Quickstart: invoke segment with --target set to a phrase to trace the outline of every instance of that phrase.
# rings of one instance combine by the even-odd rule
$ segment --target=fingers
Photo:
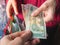
[[[18,45],[22,45],[27,41],[30,39],[31,39],[32,35],[33,34],[29,31],[26,31],[25,33],[18,37],[14,39],[11,43],[11,44]]]
[[[22,32],[11,33],[13,34],[7,35],[7,39],[10,40],[16,39],[15,38],[20,36],[26,32],[24,31],[20,31]]]
[[[22,38],[22,40],[26,41],[30,38],[32,37],[32,33],[29,31],[20,31],[22,32],[18,32],[8,35],[7,34],[7,39],[10,40],[12,40],[18,37]]]
[[[46,0],[42,5],[31,14],[31,16],[36,16],[40,13],[47,8],[48,8],[48,5]]]
[[[40,40],[38,39],[33,39],[33,40],[25,42],[25,44],[23,45],[35,45],[40,43]]]
[[[33,44],[31,45],[35,45],[39,43],[40,43],[40,39],[36,39],[38,38],[34,39],[33,39],[31,43]]]
[[[25,45],[32,45],[31,41],[28,41],[23,44]]]
[[[11,12],[12,8],[12,5],[10,0],[9,0],[6,7],[6,10],[8,18],[10,18],[11,14],[12,16],[12,10]]]
[[[23,41],[26,41],[32,38],[32,32],[29,30],[27,31],[22,35],[19,37],[22,38]]]
[[[7,44],[11,45],[15,44],[13,45],[17,45],[20,44],[18,45],[22,44],[26,43],[24,42],[28,40],[32,37],[32,33],[29,31],[20,31],[22,32],[17,32],[6,36],[1,39],[1,43],[5,45],[6,44],[7,45]]]
[[[14,11],[17,16],[18,13],[17,2],[16,0],[11,0]]]
[[[6,10],[8,18],[13,21],[13,15],[12,17],[13,14],[15,11],[15,14],[18,14],[18,12],[16,0],[9,0],[6,7]],[[13,8],[14,10],[14,11],[13,13],[13,9],[12,11]]]
[[[45,15],[44,20],[46,22],[52,21],[54,16],[54,12],[53,8],[50,7],[49,10],[45,11]]]

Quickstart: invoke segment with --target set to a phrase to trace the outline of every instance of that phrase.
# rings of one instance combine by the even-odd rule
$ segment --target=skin
[[[36,16],[41,12],[43,12],[44,16],[44,20],[45,22],[49,22],[49,21],[53,20],[55,9],[56,4],[55,0],[46,0],[37,10],[36,8],[36,12],[35,10],[31,15],[32,16]],[[12,7],[14,9],[14,13],[17,14],[19,13],[17,8],[17,4],[16,1],[18,0],[9,0],[7,4],[6,10],[8,18],[11,18],[9,19],[13,20],[12,14],[13,12],[12,11]]]
[[[17,37],[13,36],[13,37],[15,37],[15,38],[13,38],[12,40],[10,40],[9,36],[6,36],[1,39],[1,45],[13,45],[14,44],[14,45],[34,45],[40,41],[38,39],[34,39],[32,41],[28,41],[28,39],[31,39],[31,37],[28,34],[30,33],[28,33],[26,34],[26,32],[25,33],[21,34],[22,32],[20,32],[20,35],[18,36]],[[43,4],[31,14],[31,16],[37,16],[40,12],[43,12],[44,13],[44,20],[45,22],[48,22],[50,21],[53,20],[53,17],[54,17],[55,7],[56,6],[55,0],[47,0]],[[7,3],[6,12],[7,12],[7,16],[8,16],[8,18],[10,18],[11,20],[13,20],[12,14],[13,14],[12,9],[13,8],[15,14],[17,15],[19,13],[17,8],[17,3],[16,3],[16,0],[9,0],[8,3]],[[21,38],[22,35],[23,39]],[[16,41],[17,39],[18,41]],[[13,34],[12,34],[13,35]],[[11,36],[11,35],[10,35]],[[28,36],[27,35],[28,35]],[[30,38],[29,37],[30,37]]]
[[[23,32],[19,32],[13,33],[9,35],[7,35],[1,39],[0,45],[14,45],[12,44],[17,45],[35,45],[41,41],[38,39],[32,39],[32,33],[29,31],[21,31]]]
[[[36,8],[36,12],[35,10],[31,15],[33,16],[37,16],[40,12],[43,12],[44,16],[44,20],[45,22],[49,22],[49,21],[53,20],[55,10],[55,6],[56,6],[55,0],[46,0],[37,10]]]

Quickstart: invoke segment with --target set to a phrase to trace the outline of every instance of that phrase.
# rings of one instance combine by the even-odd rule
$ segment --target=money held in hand
[[[25,22],[26,28],[26,30],[31,30],[33,33],[33,38],[35,38],[46,39],[47,38],[46,31],[46,25],[43,18],[43,13],[41,12],[38,16],[34,17],[30,15],[37,9],[37,7],[30,4],[25,4],[27,5],[22,4],[22,10]]]

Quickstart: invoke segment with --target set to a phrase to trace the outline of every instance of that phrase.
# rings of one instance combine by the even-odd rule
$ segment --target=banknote
[[[10,21],[10,23],[8,27],[8,30],[11,31],[12,31],[12,33],[19,31],[21,31],[21,28],[20,28],[18,19],[16,15],[14,15],[14,21]]]
[[[41,12],[38,16],[34,17],[30,15],[37,9],[37,7],[30,4],[25,4],[27,5],[22,4],[22,10],[25,22],[26,28],[26,30],[31,30],[33,34],[33,38],[35,38],[46,39],[47,38],[46,31],[46,25],[43,18],[43,12]]]

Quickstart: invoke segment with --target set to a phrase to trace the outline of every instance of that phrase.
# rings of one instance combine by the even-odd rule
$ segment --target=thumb
[[[31,15],[32,16],[36,16],[46,9],[48,7],[47,2],[46,0],[39,8],[34,11],[33,12]]]
[[[27,31],[19,37],[16,37],[13,41],[12,40],[10,44],[13,45],[11,44],[17,45],[21,45],[25,44],[25,42],[29,40],[30,38],[31,40],[32,34],[30,31]]]

